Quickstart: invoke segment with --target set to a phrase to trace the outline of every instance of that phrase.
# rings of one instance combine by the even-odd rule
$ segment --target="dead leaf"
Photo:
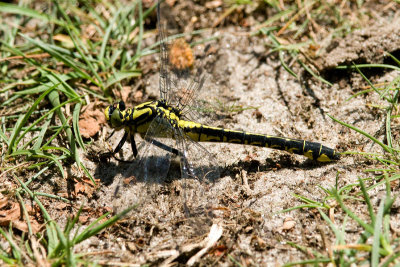
[[[113,211],[112,207],[111,207],[105,206],[107,207],[103,207],[104,211],[107,212],[111,213]]]
[[[57,41],[61,42],[61,45],[66,48],[72,48],[74,47],[74,43],[70,37],[70,36],[63,34],[57,34],[53,36],[53,39]]]
[[[131,86],[123,86],[121,92],[121,99],[125,102],[127,102],[128,97],[130,93],[132,90]]]
[[[136,178],[135,176],[131,176],[126,178],[123,180],[123,182],[125,185],[136,184]]]
[[[92,137],[97,134],[100,130],[102,125],[106,123],[105,117],[103,113],[103,112],[98,109],[95,109],[94,104],[95,103],[93,103],[88,106],[80,116],[79,124],[80,132],[83,137],[88,138]]]
[[[8,202],[8,198],[7,197],[3,197],[1,198],[0,199],[0,209],[2,209]]]
[[[90,217],[88,216],[80,215],[79,218],[79,222],[83,224],[85,224],[89,221]]]
[[[175,4],[176,0],[166,0],[166,3],[171,7]]]
[[[20,208],[18,203],[11,203],[11,207],[9,209],[5,210],[0,210],[0,226],[8,226],[10,222],[18,220],[21,214]]]
[[[74,195],[76,196],[79,194],[83,194],[89,196],[87,197],[91,197],[94,191],[99,184],[100,180],[98,179],[95,180],[95,181],[97,185],[95,186],[92,181],[88,178],[85,178],[80,180],[74,179],[75,183],[76,182],[74,186]]]
[[[143,100],[143,92],[139,90],[135,92],[133,97],[136,103],[137,102],[142,102]]]
[[[10,208],[5,210],[0,210],[0,226],[7,226],[11,223],[12,223],[12,227],[19,230],[23,232],[28,232],[28,226],[25,220],[19,220],[23,217],[21,217],[22,212],[19,204],[14,202],[9,204]],[[38,233],[41,227],[40,225],[35,218],[29,216],[31,226],[33,233]],[[2,207],[6,207],[8,206],[4,206]]]
[[[24,221],[19,220],[17,221],[13,221],[12,224],[13,228],[15,228],[23,232],[28,232],[28,224]],[[30,223],[31,227],[33,233],[35,233],[39,232],[41,227],[39,223],[35,220],[30,219]]]
[[[214,247],[209,253],[209,254],[214,256],[215,257],[220,257],[222,256],[227,252],[228,248],[226,245],[218,245]]]
[[[97,184],[94,184],[92,180],[86,177],[82,179],[83,182],[93,187],[98,187],[100,182],[100,179],[94,179],[94,182]]]
[[[80,193],[84,193],[86,192],[86,188],[85,184],[81,182],[77,182],[74,186],[74,191],[75,195],[78,195]]]
[[[55,208],[59,210],[62,210],[66,208],[68,204],[64,202],[60,202],[62,203],[58,203]]]

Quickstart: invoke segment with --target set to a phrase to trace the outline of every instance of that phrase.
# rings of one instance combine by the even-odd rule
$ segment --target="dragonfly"
[[[204,142],[212,142],[247,145],[282,150],[304,156],[317,162],[329,162],[338,160],[341,155],[337,151],[319,143],[296,139],[222,128],[211,126],[195,121],[203,116],[198,106],[197,95],[204,85],[205,77],[200,69],[194,74],[189,69],[185,70],[171,63],[169,41],[166,35],[166,23],[161,20],[160,2],[157,6],[157,19],[160,48],[159,99],[142,103],[133,107],[129,107],[122,101],[113,104],[104,109],[104,113],[109,126],[115,130],[124,130],[124,135],[112,153],[117,154],[126,142],[130,142],[133,155],[135,159],[131,168],[134,175],[133,181],[128,182],[124,181],[117,187],[116,194],[118,199],[129,199],[130,203],[147,201],[149,198],[156,201],[160,199],[159,186],[165,183],[171,162],[175,158],[179,158],[180,174],[183,185],[184,208],[187,213],[197,214],[196,211],[203,210],[208,206],[208,201],[201,201],[205,191],[219,178],[220,169],[213,155],[199,143]],[[129,188],[140,185],[147,184],[147,186],[136,190],[137,194],[128,193]],[[135,139],[137,135],[141,136],[142,141],[139,145]],[[149,193],[149,188],[159,187],[157,189]]]

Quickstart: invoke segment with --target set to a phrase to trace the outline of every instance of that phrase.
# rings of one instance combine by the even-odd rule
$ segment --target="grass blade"
[[[371,135],[351,125],[341,121],[335,118],[328,114],[327,114],[330,118],[336,122],[337,122],[344,126],[354,130],[355,131],[359,133],[372,140],[372,141],[376,143],[383,148],[386,152],[391,153],[394,151],[389,147]]]
[[[382,225],[383,215],[385,201],[381,199],[381,202],[379,206],[378,211],[375,222],[374,229],[374,234],[372,246],[371,257],[371,266],[373,267],[377,267],[379,263],[380,255],[380,250],[379,252],[380,244],[381,229]]]
[[[8,13],[21,15],[29,17],[38,19],[46,22],[58,24],[58,25],[63,26],[64,24],[63,22],[47,15],[45,13],[41,13],[32,9],[19,6],[2,2],[0,2],[0,12],[4,13]]]

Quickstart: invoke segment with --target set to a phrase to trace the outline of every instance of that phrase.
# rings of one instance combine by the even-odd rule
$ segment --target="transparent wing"
[[[158,27],[160,47],[160,80],[159,84],[160,94],[160,98],[166,100],[168,104],[176,108],[184,114],[189,114],[190,107],[195,106],[196,94],[202,88],[204,81],[203,71],[199,69],[195,72],[188,66],[192,64],[179,64],[181,60],[194,61],[193,53],[189,45],[186,43],[187,47],[182,48],[174,44],[185,42],[181,39],[171,38],[167,38],[167,28],[172,28],[167,26],[166,16],[161,15],[160,3],[157,8]],[[175,52],[171,53],[171,47],[173,47]],[[183,54],[189,54],[186,58]],[[197,116],[190,115],[191,118]],[[192,113],[196,109],[192,109]],[[171,42],[175,42],[172,45]]]
[[[175,134],[179,136],[177,139],[177,146],[179,151],[183,151],[182,155],[181,166],[181,171],[183,177],[196,180],[200,183],[205,185],[209,185],[215,182],[215,181],[220,175],[219,165],[214,156],[206,149],[201,145],[198,142],[194,141],[189,137],[180,129],[178,129]]]
[[[142,208],[147,206],[154,207],[154,199],[156,199],[165,184],[170,166],[171,159],[174,155],[173,149],[176,147],[176,143],[173,139],[173,130],[169,122],[158,115],[151,123],[144,139],[138,146],[138,158],[124,171],[129,175],[128,178],[122,179],[115,189],[114,209],[118,212],[129,206],[138,205]]]
[[[158,3],[157,8],[157,17],[158,31],[160,46],[160,74],[159,82],[160,98],[163,99],[168,100],[168,94],[170,90],[171,86],[170,79],[168,52],[168,44],[166,36],[166,26],[167,26],[165,21],[161,21],[160,3]]]
[[[183,191],[183,200],[186,216],[188,221],[194,230],[199,234],[207,232],[212,218],[212,208],[217,205],[216,200],[210,190],[213,184],[220,176],[220,171],[219,166],[214,156],[208,152],[205,148],[198,143],[192,140],[179,129],[176,131],[177,139],[177,146],[182,153],[180,161],[181,169],[181,180]]]
[[[173,139],[174,135],[174,131],[170,123],[165,119],[158,115],[151,123],[142,143],[140,148],[139,155],[137,160],[140,167],[135,172],[139,180],[148,183],[156,183],[160,184],[164,183],[168,173],[171,159],[174,155],[173,150],[176,150],[176,143]]]
[[[173,103],[178,110],[180,110],[187,120],[192,120],[197,119],[201,116],[197,116],[201,110],[199,108],[197,100],[198,92],[202,89],[205,79],[201,74],[191,75],[189,79],[179,79],[171,81],[172,85],[171,89],[172,95],[170,98],[171,103]],[[173,79],[177,76],[172,76]]]

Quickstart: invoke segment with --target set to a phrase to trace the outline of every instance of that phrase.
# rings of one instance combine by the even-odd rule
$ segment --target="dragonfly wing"
[[[181,172],[184,191],[184,199],[185,207],[189,217],[196,218],[200,218],[200,215],[205,215],[210,214],[209,208],[216,204],[214,201],[215,200],[210,193],[210,190],[213,184],[220,176],[220,170],[219,165],[214,156],[198,143],[194,141],[180,130],[176,130],[176,135],[180,135],[177,139],[177,145],[180,151],[182,151],[181,160]]]
[[[168,41],[166,35],[166,22],[161,20],[160,2],[157,6],[157,13],[158,31],[160,46],[160,78],[159,82],[160,96],[161,99],[167,99],[169,91],[171,87],[170,76],[168,53],[169,48]]]
[[[140,205],[142,208],[155,199],[165,183],[170,166],[171,158],[174,154],[173,150],[176,149],[176,142],[172,139],[173,135],[173,131],[172,127],[167,120],[163,119],[161,116],[157,116],[151,123],[143,141],[138,145],[138,157],[125,171],[129,177],[122,179],[115,189],[115,196],[114,207],[117,212],[129,206]],[[161,143],[164,147],[159,147]]]
[[[189,65],[176,65],[177,61],[179,62],[181,57],[187,58],[183,55],[190,54],[190,60],[193,64],[194,57],[190,46],[181,39],[178,39],[174,36],[167,38],[167,29],[174,28],[167,25],[167,21],[166,16],[161,15],[160,3],[157,7],[158,29],[158,35],[160,46],[160,80],[159,84],[160,94],[160,98],[165,100],[170,105],[176,108],[184,113],[186,108],[191,106],[192,101],[196,99],[196,94],[202,87],[205,79],[200,68],[194,74]],[[174,45],[179,47],[179,49],[173,49],[178,52],[171,53],[171,49]],[[185,47],[181,48],[180,41],[183,41]],[[171,42],[175,42],[172,45]]]
[[[142,143],[143,148],[140,148],[138,160],[140,167],[136,172],[137,176],[139,180],[148,183],[152,183],[163,184],[167,176],[170,165],[171,157],[174,156],[173,150],[176,150],[176,143],[173,139],[173,129],[170,123],[165,119],[158,115],[151,123]]]

